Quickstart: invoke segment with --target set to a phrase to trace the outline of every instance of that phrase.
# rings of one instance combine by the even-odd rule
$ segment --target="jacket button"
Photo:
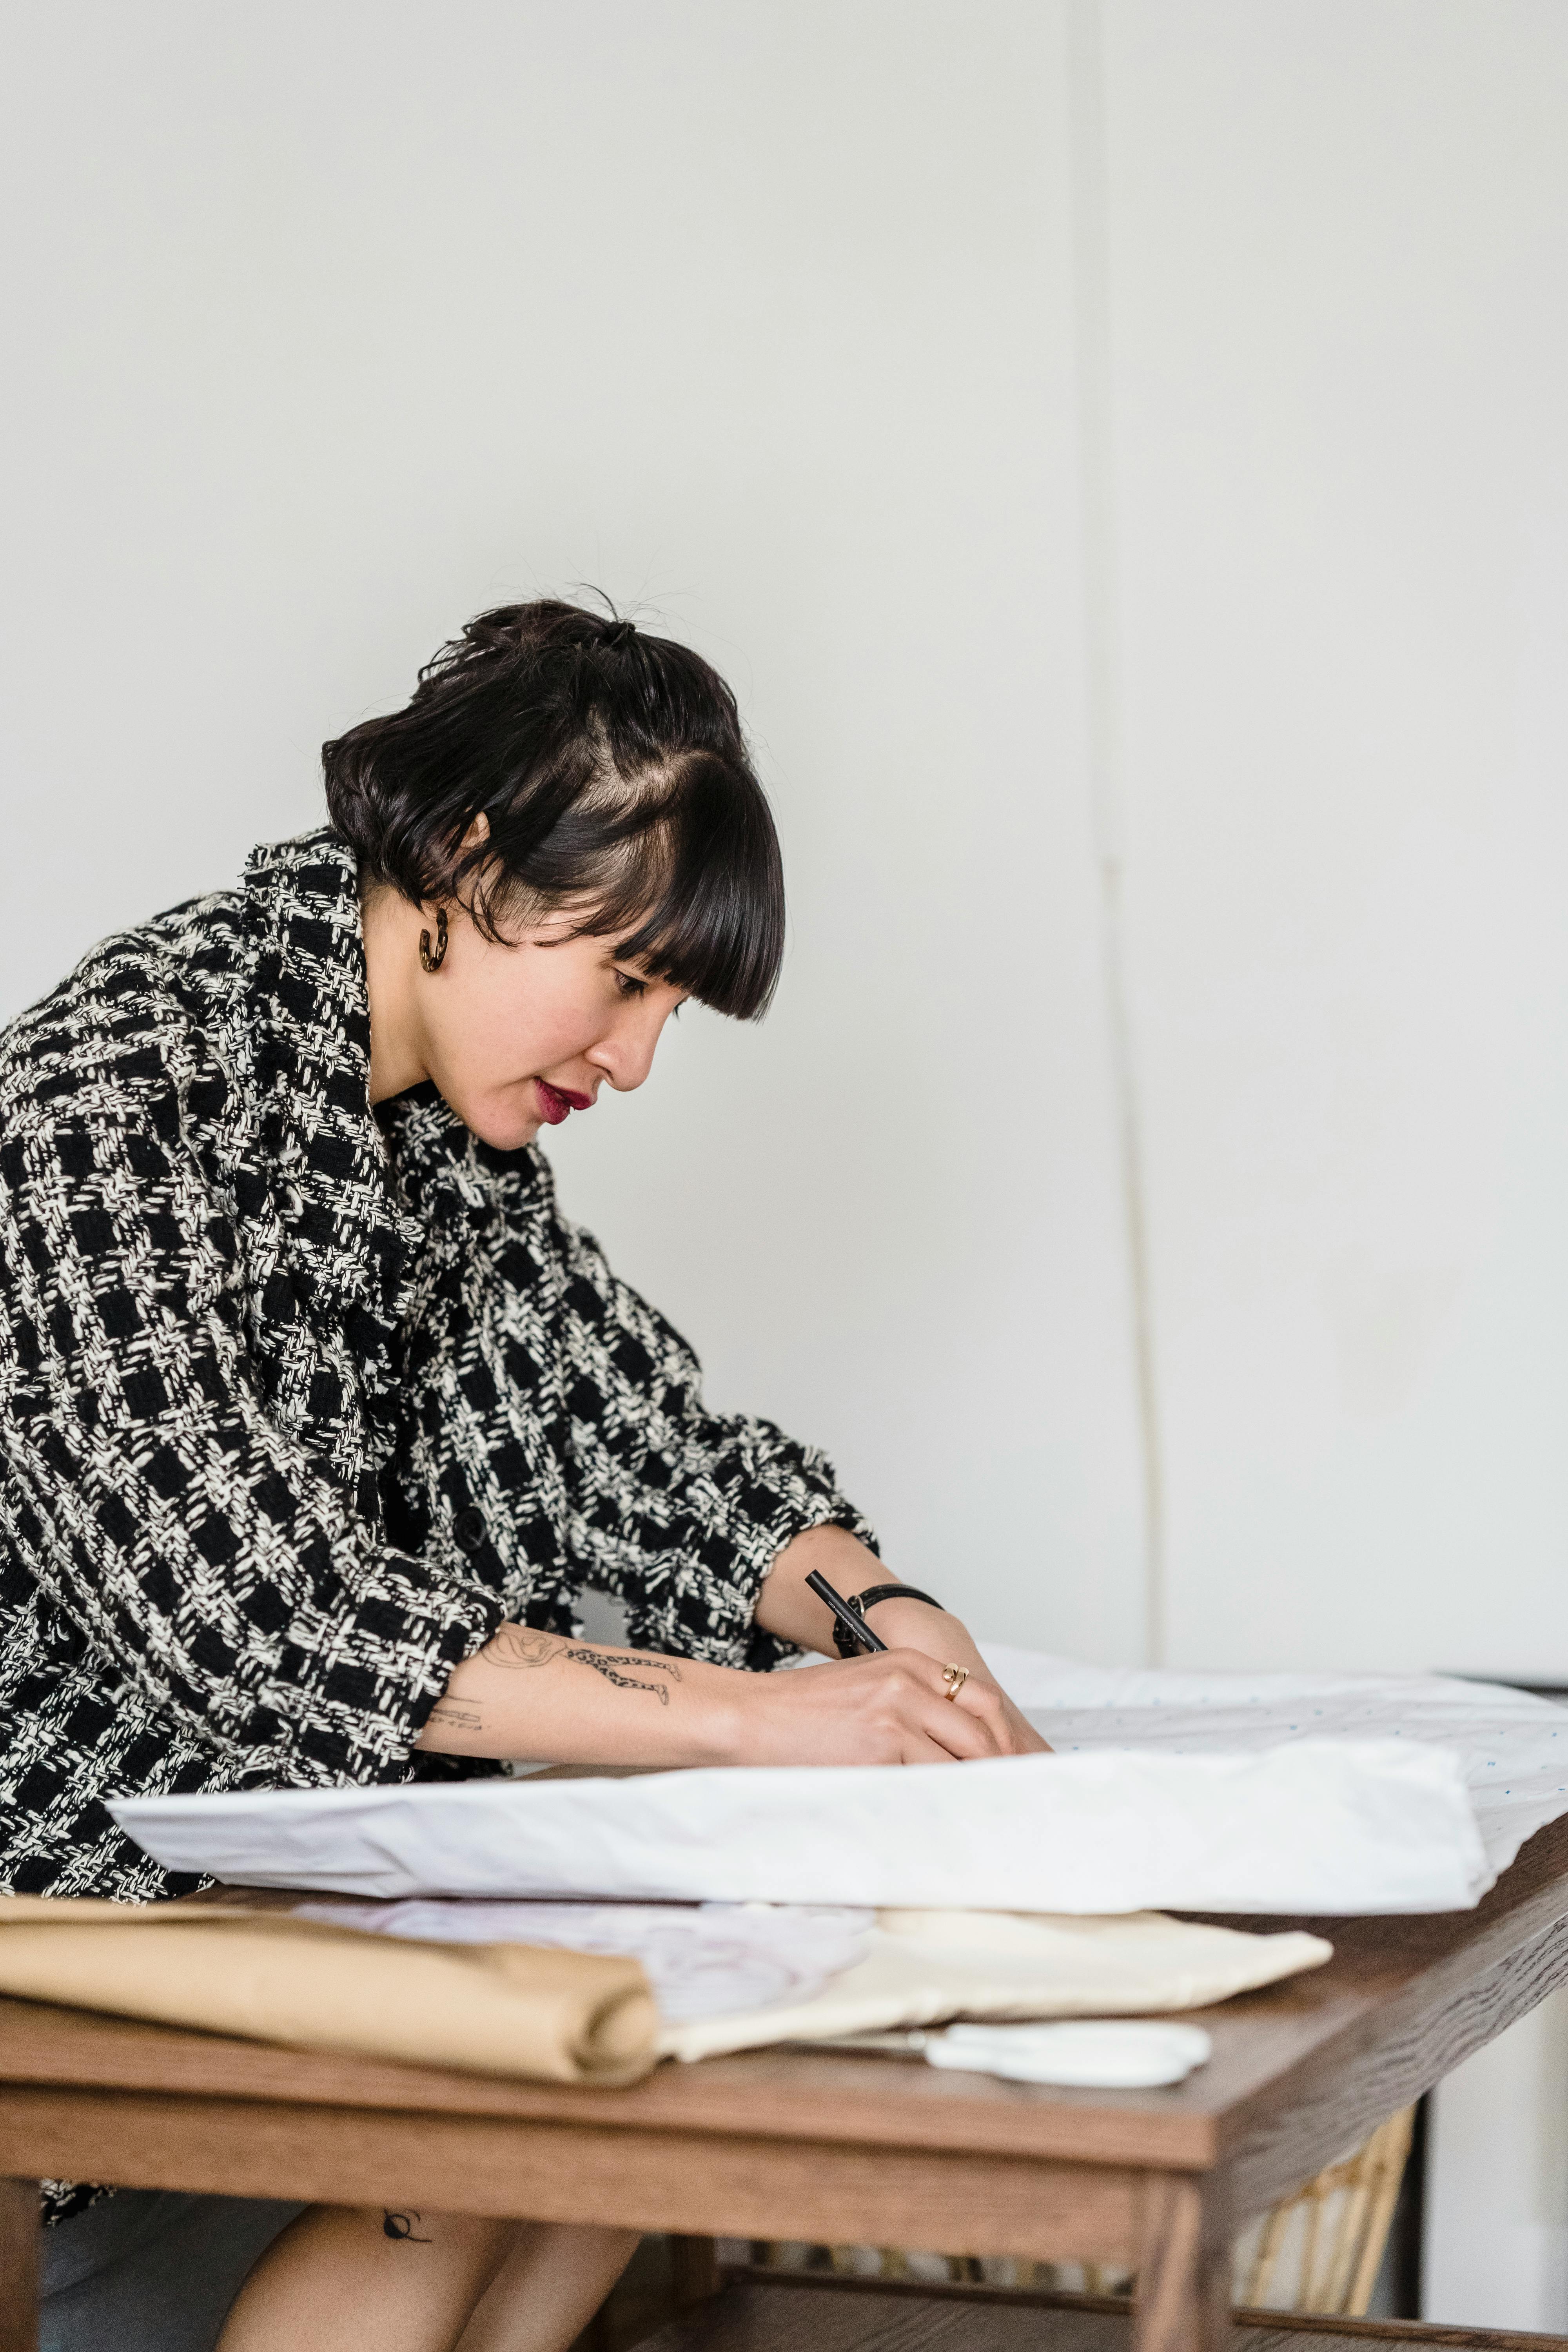
[[[479,1507],[469,1506],[458,1514],[453,1524],[453,1532],[456,1542],[466,1551],[471,1553],[477,1551],[485,1540],[487,1533],[486,1522]]]

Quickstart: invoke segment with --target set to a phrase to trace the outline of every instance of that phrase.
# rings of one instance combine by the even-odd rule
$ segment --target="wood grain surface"
[[[818,2273],[781,2281],[736,2280],[714,2303],[646,2338],[638,2352],[1133,2352],[1131,2305],[1109,2299],[838,2279]],[[1424,2345],[1431,2352],[1563,2352],[1567,2337],[1258,2313],[1237,2314],[1226,2337],[1226,2352],[1370,2352],[1380,2344],[1395,2352]]]
[[[1125,2262],[1133,2256],[1142,2175],[1129,2168],[1053,2166],[1046,2194],[1037,2163],[1005,2156],[785,2142],[756,2136],[694,2136],[417,2113],[24,2086],[0,2097],[0,2174],[30,2166],[38,2175],[247,2196],[283,2195],[331,2202],[398,2202],[456,2210],[703,2234],[935,2243],[954,2233],[967,2251]]]
[[[0,2352],[35,2352],[36,2341],[32,2318],[37,2289],[38,2227],[37,2179],[0,2178]]]
[[[1064,2290],[850,2275],[826,2271],[789,2272],[743,2263],[726,2266],[721,2274],[726,2283],[823,2294],[1020,2306],[1048,2315],[1051,2332],[1040,2339],[1056,2352],[1129,2352],[1134,2305],[1130,2295],[1089,2295]],[[1237,2307],[1231,2315],[1241,2338],[1231,2352],[1261,2352],[1259,2339],[1266,2337],[1275,2352],[1365,2352],[1380,2343],[1398,2352],[1425,2346],[1428,2352],[1458,2352],[1470,2346],[1481,2352],[1551,2352],[1568,2346],[1568,2338],[1533,2331],[1481,2330],[1437,2323],[1362,2319]]]
[[[1139,2200],[1133,2352],[1223,2352],[1230,2328],[1233,2218],[1223,2178],[1153,2171],[1145,2174]]]

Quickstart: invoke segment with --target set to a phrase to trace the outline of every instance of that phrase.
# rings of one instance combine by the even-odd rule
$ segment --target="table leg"
[[[1152,2173],[1145,2177],[1139,2226],[1139,2256],[1134,2313],[1133,2352],[1225,2352],[1231,2324],[1231,2246],[1225,2182],[1211,2176]]]
[[[34,2181],[0,2179],[0,2352],[37,2352],[38,2247],[40,2226],[37,2183]]]

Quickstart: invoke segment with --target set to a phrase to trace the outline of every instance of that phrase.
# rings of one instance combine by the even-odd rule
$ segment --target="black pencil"
[[[864,1619],[832,1586],[819,1571],[812,1571],[805,1580],[807,1588],[819,1597],[850,1634],[868,1651],[884,1653],[889,1646],[873,1633]]]

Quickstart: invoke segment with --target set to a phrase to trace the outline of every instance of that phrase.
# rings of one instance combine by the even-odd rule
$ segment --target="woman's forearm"
[[[458,1667],[416,1744],[425,1750],[519,1760],[672,1765],[736,1761],[748,1753],[742,1715],[757,1677],[700,1662],[571,1639],[508,1623],[479,1653]],[[887,1578],[877,1558],[845,1528],[821,1526],[799,1536],[780,1553],[760,1592],[755,1622],[781,1638],[835,1657],[832,1615],[804,1582],[814,1568],[847,1593]],[[889,1602],[878,1610],[885,1641],[931,1650],[933,1622],[957,1623],[917,1604]],[[926,1621],[923,1642],[895,1622],[900,1612]],[[969,1656],[951,1646],[944,1655]]]
[[[805,1585],[805,1577],[817,1570],[847,1599],[876,1585],[897,1581],[896,1574],[845,1528],[825,1524],[797,1536],[777,1557],[759,1595],[754,1620],[767,1632],[830,1657],[837,1656],[832,1613]],[[897,1597],[876,1604],[866,1621],[889,1648],[907,1647],[974,1669],[981,1665],[979,1652],[963,1622],[944,1608]]]
[[[506,1623],[481,1650],[457,1668],[416,1744],[427,1751],[531,1761],[669,1766],[729,1762],[735,1759],[737,1700],[751,1677],[734,1670],[654,1653],[626,1651]]]

